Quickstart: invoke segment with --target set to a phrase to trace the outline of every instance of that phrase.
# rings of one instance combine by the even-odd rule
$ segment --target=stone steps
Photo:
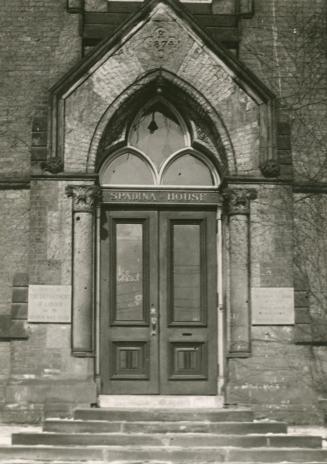
[[[36,460],[16,459],[6,459],[5,461],[1,461],[1,464],[49,464],[49,462],[53,463],[62,464],[104,464],[104,460],[98,461],[85,461],[84,459],[81,461],[62,461]],[[186,464],[182,461],[174,461],[176,462],[168,461],[156,461],[152,460],[145,463],[148,464]],[[221,464],[221,461],[210,461],[210,463],[206,461],[200,461],[196,463],[199,464]],[[277,464],[271,461],[262,462],[264,461],[259,461],[254,464]],[[131,464],[131,461],[117,461],[113,464]],[[316,461],[308,461],[301,464],[320,464]],[[242,461],[234,462],[231,461],[227,464],[242,464]],[[138,461],[133,461],[133,464],[145,464],[144,462]],[[283,461],[283,464],[295,464],[290,462]]]
[[[288,435],[279,435],[273,434],[265,435],[261,434],[243,435],[198,434],[190,433],[177,434],[173,433],[163,434],[130,434],[104,433],[100,434],[78,433],[69,434],[65,433],[17,433],[12,435],[12,443],[16,445],[42,445],[65,446],[85,445],[88,446],[120,446],[177,447],[225,447],[229,446],[238,447],[289,447],[320,448],[322,444],[321,437],[312,436]]]
[[[253,420],[253,412],[248,409],[191,409],[129,409],[129,410],[114,408],[91,408],[87,409],[79,409],[74,412],[74,419],[89,420],[123,421],[133,422],[160,421],[167,421],[171,422],[178,421],[209,421],[213,422],[226,421],[248,422]]]
[[[243,462],[252,463],[269,462],[273,463],[298,462],[305,463],[312,462],[327,463],[327,449],[291,448],[249,448],[227,447],[166,447],[114,446],[108,447],[92,446],[16,446],[0,448],[0,462],[19,459],[37,462],[41,460],[48,461],[68,462],[73,461],[98,461],[111,463],[125,461],[132,464],[146,462],[151,464],[155,461],[166,461],[174,463],[192,464],[221,462]]]
[[[43,432],[39,433],[24,432],[12,434],[12,446],[0,447],[0,463],[15,464],[47,463],[70,464],[79,464],[87,462],[91,464],[109,463],[116,464],[203,464],[225,463],[234,464],[249,463],[253,464],[294,463],[310,464],[327,463],[327,449],[322,448],[322,441],[320,437],[288,434],[286,424],[282,422],[254,422],[252,411],[245,409],[146,409],[108,408],[102,409],[76,409],[73,420],[50,419],[45,421]]]
[[[218,422],[198,421],[173,421],[175,422],[166,421],[162,422],[158,421],[133,422],[125,421],[118,421],[80,420],[63,420],[49,419],[44,422],[43,430],[47,432],[84,433],[150,433],[154,434],[159,433],[206,433],[229,434],[246,434],[287,433],[287,425],[283,422],[269,422],[265,421],[259,422],[250,422],[222,421]]]
[[[214,396],[216,395],[208,396],[176,395],[99,395],[97,400],[100,408],[106,408],[133,409],[137,408],[148,409],[169,409],[210,408],[220,409],[224,407],[224,396]]]

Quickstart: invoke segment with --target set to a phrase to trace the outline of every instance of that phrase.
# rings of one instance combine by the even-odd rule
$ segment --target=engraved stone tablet
[[[29,288],[28,313],[29,314],[28,318],[29,322],[54,323],[71,323],[71,286],[67,285],[30,285]]]
[[[281,288],[274,288],[266,287],[264,288],[252,288],[251,296],[252,308],[252,325],[294,325],[294,289],[285,287]]]

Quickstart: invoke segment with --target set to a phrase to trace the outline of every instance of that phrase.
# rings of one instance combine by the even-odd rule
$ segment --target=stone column
[[[250,332],[249,283],[249,224],[250,200],[256,198],[256,192],[251,189],[229,189],[224,195],[226,203],[226,211],[229,217],[229,287],[230,291],[229,346],[229,354],[232,356],[246,356],[250,351]]]
[[[93,312],[94,300],[94,214],[96,201],[100,195],[100,188],[93,185],[69,185],[66,190],[67,195],[73,198],[73,255],[72,278],[72,352],[77,356],[89,356],[93,354],[94,348],[94,314]]]

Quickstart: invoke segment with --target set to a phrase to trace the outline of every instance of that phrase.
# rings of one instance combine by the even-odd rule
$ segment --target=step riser
[[[152,409],[156,408],[161,409],[173,409],[177,408],[184,409],[195,408],[193,409],[208,408],[224,408],[224,400],[223,396],[198,396],[180,395],[176,396],[172,395],[99,395],[98,399],[98,403],[101,408],[132,409],[138,408],[147,409]]]
[[[34,461],[36,460],[25,460],[7,459],[0,464],[37,464],[49,464],[49,460],[43,460],[45,459]],[[81,461],[80,460],[76,461],[77,460],[69,461],[65,460],[55,461],[61,464],[85,464],[85,460]],[[172,461],[158,461],[150,460],[146,464],[172,464]],[[117,462],[112,464],[144,464],[143,462],[137,461],[139,462],[131,461],[127,461],[125,460],[118,463]],[[87,464],[103,464],[111,461],[105,461],[103,460],[99,461],[91,460]],[[264,463],[262,461],[255,464],[276,464],[271,461],[267,461]],[[317,461],[313,462],[305,461],[306,462],[301,464],[317,464]],[[187,463],[180,461],[175,461],[174,464],[187,464]],[[221,462],[214,461],[210,461],[210,464],[221,464]],[[233,462],[229,461],[229,464],[244,464],[240,462]],[[206,462],[201,461],[196,464],[208,464],[207,460]]]
[[[211,423],[173,422],[137,422],[129,423],[125,422],[85,421],[55,421],[51,420],[44,423],[43,431],[54,432],[81,433],[177,433],[206,433],[229,434],[250,434],[283,433],[287,433],[287,427],[285,423],[268,423],[226,422]]]
[[[0,464],[37,464],[48,464],[53,461],[41,459],[43,460],[25,460],[7,459]],[[69,461],[65,460],[55,461],[61,464],[86,464],[85,460],[81,461],[80,460],[76,461],[77,460]],[[125,461],[119,461],[119,463],[116,462],[112,464],[145,464],[142,462],[133,460],[128,461],[124,460]],[[146,462],[146,464],[172,464],[172,462],[170,461],[157,461],[151,460]],[[87,464],[103,464],[111,461],[97,460],[89,460]],[[271,461],[261,462],[256,461],[256,464],[277,464]],[[317,464],[317,461],[313,462],[306,461],[301,464]],[[173,464],[188,464],[185,462],[179,461],[175,461]],[[237,462],[225,461],[231,464],[244,464],[240,462]],[[221,462],[214,461],[210,461],[210,464],[221,464]],[[208,464],[207,460],[206,462],[201,461],[196,464]],[[286,464],[292,464],[291,462]]]
[[[253,463],[267,463],[294,462],[309,463],[307,462],[327,463],[327,450],[287,449],[248,449],[214,448],[171,449],[167,448],[128,449],[106,448],[79,448],[75,447],[67,448],[48,448],[46,449],[20,446],[19,448],[0,448],[0,462],[7,462],[14,459],[31,460],[35,462],[39,460],[76,461],[91,460],[108,462],[119,461],[130,461],[134,463],[139,462],[161,460],[163,461],[192,463],[197,464],[208,461],[212,463],[224,462]]]
[[[132,411],[116,410],[92,409],[90,410],[76,410],[74,414],[74,419],[91,420],[122,421],[136,422],[153,421],[167,421],[171,422],[180,421],[208,421],[217,422],[226,421],[248,422],[253,420],[253,413],[249,411],[230,411],[226,410],[208,411],[199,411],[195,412],[191,411],[178,411],[174,410],[164,411],[156,411],[154,410],[144,411],[134,410]]]
[[[42,445],[63,446],[82,445],[93,446],[154,446],[158,447],[173,446],[190,448],[191,447],[222,447],[226,446],[243,447],[294,447],[317,448],[321,447],[321,440],[319,437],[287,436],[245,436],[237,435],[221,436],[195,435],[185,436],[175,435],[144,435],[116,434],[112,435],[80,434],[53,434],[41,433],[37,434],[21,433],[12,435],[12,444],[17,445]]]

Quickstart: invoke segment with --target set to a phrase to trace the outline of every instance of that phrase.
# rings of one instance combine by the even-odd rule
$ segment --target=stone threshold
[[[196,409],[207,408],[224,408],[224,396],[193,396],[175,395],[177,396],[169,395],[100,395],[98,398],[98,406],[101,408],[125,408],[134,409],[141,408],[139,409],[168,408],[166,409],[174,408],[187,409],[192,408]]]

